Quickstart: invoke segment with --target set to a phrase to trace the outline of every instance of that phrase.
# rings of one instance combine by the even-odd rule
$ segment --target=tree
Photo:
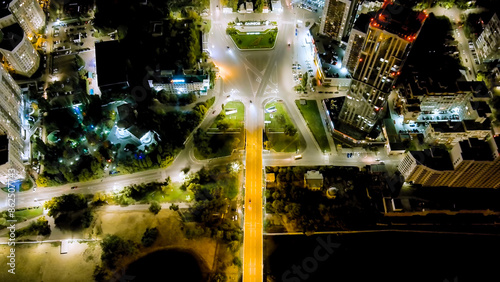
[[[149,206],[149,211],[156,215],[157,214],[158,214],[161,209],[161,205],[157,202],[156,201],[152,201],[150,207]]]
[[[308,78],[308,74],[306,73],[302,75],[302,87],[306,88],[307,86]]]
[[[37,186],[42,187],[46,187],[48,184],[48,179],[47,177],[43,175],[39,175],[39,176],[36,180],[36,182]]]
[[[81,210],[87,208],[87,201],[84,194],[65,194],[59,197],[55,197],[48,201],[44,203],[44,208],[49,210],[48,215],[52,217],[57,217],[60,213],[76,211]]]
[[[288,124],[286,125],[285,126],[284,131],[285,135],[291,136],[292,137],[296,135],[297,131],[297,130],[293,125],[289,124]]]
[[[48,220],[44,217],[46,216],[41,216],[35,221],[31,223],[28,227],[20,229],[17,234],[18,236],[35,235],[40,235],[45,236],[50,235],[51,231],[49,223],[48,225]]]
[[[142,237],[141,242],[144,245],[142,246],[148,247],[152,245],[153,245],[157,238],[159,233],[158,229],[156,227],[154,228],[147,228]]]
[[[125,240],[120,237],[116,235],[107,235],[101,242],[101,248],[102,250],[101,259],[109,268],[113,269],[115,266],[115,262],[125,256],[133,254],[136,250],[136,246],[133,242],[129,240]]]
[[[230,125],[229,121],[226,119],[222,119],[224,120],[219,121],[217,125],[217,128],[222,131],[225,132],[229,129]]]

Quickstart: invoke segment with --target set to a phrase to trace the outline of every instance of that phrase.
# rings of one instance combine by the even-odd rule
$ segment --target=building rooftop
[[[487,141],[476,139],[478,138],[470,138],[459,142],[460,147],[462,152],[462,157],[464,160],[487,161],[492,161],[494,158],[490,146]]]
[[[483,101],[473,101],[475,102],[471,102],[472,109],[477,111],[479,117],[487,117],[489,113],[490,114],[492,113],[491,110],[491,109],[487,102]]]
[[[414,41],[427,16],[425,13],[413,11],[412,9],[407,8],[395,3],[391,0],[386,0],[382,7],[370,21],[370,25],[375,28],[381,29],[397,35],[401,38],[410,41]]]
[[[119,121],[120,125],[119,127],[126,128],[128,128],[134,124],[136,120],[133,108],[130,104],[123,104],[117,107]]]
[[[125,57],[123,53],[123,49],[118,41],[107,41],[103,42],[95,43],[96,63],[97,73],[98,77],[97,79],[99,87],[128,86],[128,79],[126,71],[126,64]]]
[[[17,23],[11,25],[1,29],[3,36],[0,36],[0,48],[3,49],[10,51],[14,50],[24,38],[24,32],[20,25]]]
[[[357,18],[353,26],[353,29],[355,29],[364,33],[366,33],[368,29],[370,23],[370,19],[374,17],[375,17],[376,12],[370,12],[366,14],[360,14]]]
[[[0,135],[0,165],[2,165],[8,162],[8,139],[7,135]]]
[[[491,130],[491,123],[490,119],[486,119],[482,122],[477,122],[474,120],[463,120],[464,128],[465,126],[466,131],[483,130]]]
[[[9,5],[12,0],[0,0],[0,19],[11,14],[11,13],[8,9]]]
[[[461,122],[431,122],[430,124],[435,132],[447,133],[454,132],[465,132],[465,128],[463,123]]]
[[[432,169],[440,171],[449,170],[453,170],[453,165],[449,154],[446,150],[438,148],[433,148],[429,149],[425,149],[424,151],[409,151],[416,160],[418,164],[424,165]]]
[[[487,98],[491,97],[491,96],[484,82],[480,81],[462,81],[446,82],[434,80],[431,78],[426,77],[422,78],[415,76],[414,79],[410,79],[409,83],[409,87],[411,91],[414,96],[431,95],[450,95],[460,93],[472,93],[475,98]]]

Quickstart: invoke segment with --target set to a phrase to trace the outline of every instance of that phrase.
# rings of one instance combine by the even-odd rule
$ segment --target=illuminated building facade
[[[4,56],[9,64],[11,65],[15,72],[25,76],[30,77],[35,73],[39,66],[40,61],[40,57],[26,36],[20,25],[17,23],[1,29],[2,35],[0,43],[0,51]]]
[[[371,20],[365,41],[352,77],[353,79],[345,102],[339,116],[341,122],[367,133],[371,131],[376,122],[381,118],[388,94],[392,88],[395,80],[399,74],[412,45],[417,36],[426,17],[425,13],[414,12],[390,1],[386,1],[382,7]]]
[[[500,21],[496,13],[491,17],[489,22],[484,27],[483,31],[476,41],[478,55],[481,61],[491,61],[500,59]]]
[[[350,0],[327,0],[324,7],[322,20],[320,28],[320,33],[324,34],[338,41],[341,41],[348,19],[351,2]]]
[[[21,137],[22,125],[21,127],[22,99],[21,90],[7,71],[0,65],[0,182],[6,183],[8,176],[8,170],[14,168],[17,173],[14,178],[24,178],[24,167],[22,159],[22,154],[24,146],[24,143]]]
[[[486,140],[482,140],[471,138],[460,142],[453,147],[450,151],[434,148],[421,151],[411,151],[405,154],[404,158],[398,166],[399,170],[405,178],[405,181],[426,186],[437,187],[441,186],[456,187],[479,188],[500,188],[500,158],[498,149],[500,141],[500,136]]]
[[[28,38],[32,38],[36,34],[45,26],[46,21],[46,17],[40,5],[37,0],[12,0],[9,5],[9,9],[28,36]]]

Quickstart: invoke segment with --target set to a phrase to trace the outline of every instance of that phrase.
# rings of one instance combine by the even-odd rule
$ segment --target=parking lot
[[[100,94],[96,81],[95,68],[95,42],[103,40],[113,40],[114,34],[102,36],[93,28],[91,20],[85,21],[72,20],[64,22],[55,21],[49,29],[48,36],[49,38],[44,49],[48,51],[50,57],[47,63],[47,80],[50,84],[58,82],[56,88],[57,92],[54,96],[73,94],[74,90],[91,94]],[[82,75],[86,76],[87,81],[84,87],[79,80]]]

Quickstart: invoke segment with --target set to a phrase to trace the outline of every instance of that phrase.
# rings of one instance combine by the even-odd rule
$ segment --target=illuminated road
[[[263,236],[262,193],[263,180],[262,177],[263,173],[262,168],[262,133],[259,119],[261,108],[257,109],[253,104],[248,108],[247,119],[247,126],[246,164],[245,199],[244,241],[243,254],[243,281],[262,281],[263,269]]]

